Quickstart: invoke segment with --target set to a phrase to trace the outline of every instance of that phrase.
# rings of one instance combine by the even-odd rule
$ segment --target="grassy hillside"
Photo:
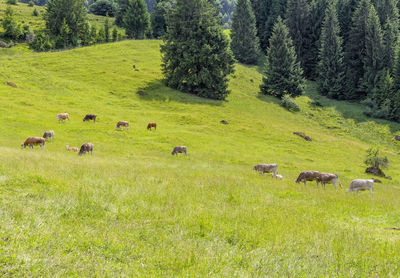
[[[18,2],[18,5],[12,5],[11,7],[13,8],[17,22],[24,24],[29,24],[32,30],[36,30],[41,29],[45,27],[45,23],[42,16],[46,7],[40,6],[29,7],[28,4]],[[97,29],[102,28],[104,25],[106,17],[93,15],[94,14],[89,14],[88,17],[90,24],[95,25]],[[2,18],[7,7],[6,0],[0,0],[0,19]],[[33,16],[34,9],[38,10],[41,16]],[[114,18],[109,18],[110,24],[114,24]],[[3,30],[1,24],[0,25],[0,32],[4,31]],[[119,32],[123,31],[122,29],[118,28]]]
[[[161,83],[159,41],[127,41],[61,52],[43,53],[15,50],[0,50],[0,270],[3,275],[24,276],[230,276],[307,277],[338,276],[343,277],[400,276],[400,232],[387,229],[400,226],[399,148],[391,138],[400,126],[382,121],[372,121],[364,117],[359,104],[341,103],[319,98],[324,108],[315,108],[309,103],[317,97],[313,83],[308,84],[307,95],[297,99],[303,111],[293,114],[281,108],[275,99],[257,95],[261,77],[257,69],[238,65],[230,84],[231,94],[226,102],[205,100],[166,88]],[[330,185],[325,191],[311,183],[306,185],[293,183],[299,172],[310,169],[338,173],[345,188],[354,178],[365,178],[363,162],[367,148],[376,144],[381,146],[391,163],[388,173],[394,179],[377,185],[373,198],[368,193],[346,194],[344,189],[336,191]],[[41,136],[48,128],[56,132],[56,142],[47,144],[45,151],[20,149],[20,144],[29,136]],[[252,170],[253,164],[277,162],[284,180],[272,180],[271,176],[263,177]],[[90,141],[95,147],[93,156],[80,157],[65,150],[65,145],[77,146]],[[188,157],[172,157],[171,152],[175,145],[188,145]],[[118,120],[128,120],[132,125],[130,131],[117,131],[113,128]],[[82,119],[86,113],[96,113],[100,120],[96,123],[83,123]],[[70,113],[71,121],[60,125],[54,116],[63,112]],[[292,131],[303,131],[315,139],[311,143],[293,135]],[[146,124],[152,121],[159,123],[157,131],[146,131]],[[18,89],[5,85],[9,81],[17,83]],[[228,120],[229,125],[220,125],[222,119]],[[138,95],[137,90],[144,90],[145,96]]]

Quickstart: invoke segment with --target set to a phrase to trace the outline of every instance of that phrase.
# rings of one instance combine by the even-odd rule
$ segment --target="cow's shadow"
[[[144,86],[138,90],[137,94],[140,99],[145,101],[170,102],[177,102],[187,104],[205,105],[216,106],[220,106],[226,101],[208,99],[199,97],[193,94],[185,93],[178,91],[168,87],[160,80],[154,80],[156,81],[149,82]]]

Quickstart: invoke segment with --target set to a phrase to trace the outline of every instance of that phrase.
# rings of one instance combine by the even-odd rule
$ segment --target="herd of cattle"
[[[322,173],[318,171],[302,171],[295,182],[298,183],[303,182],[305,185],[307,181],[316,181],[317,187],[321,182],[321,186],[325,189],[326,184],[329,183],[333,184],[336,190],[338,183],[341,189],[343,185],[339,182],[339,178],[337,174],[326,173]],[[351,182],[350,186],[347,190],[347,192],[352,192],[358,193],[358,191],[362,191],[369,190],[371,195],[373,194],[373,189],[374,183],[383,183],[377,179],[356,179]],[[273,178],[282,179],[284,176],[277,174],[278,166],[277,164],[259,164],[254,166],[252,168],[263,175],[266,173],[272,173]]]
[[[54,141],[55,137],[55,134],[53,130],[48,130],[50,131],[45,131],[42,137],[29,137],[21,144],[21,148],[25,148],[27,147],[32,148],[35,146],[39,146],[43,151],[46,141]],[[92,143],[83,143],[80,149],[66,145],[66,150],[76,152],[80,155],[84,155],[87,153],[92,155],[94,147]],[[178,153],[184,153],[186,156],[187,150],[186,146],[178,146],[173,149],[172,155],[178,155]],[[59,121],[59,123],[63,123],[70,120],[68,113],[62,113],[55,116]],[[129,130],[129,121],[119,121],[114,129],[119,130],[125,127],[125,130]],[[92,114],[88,114],[83,118],[83,122],[90,121],[96,122],[97,115]],[[154,121],[147,124],[147,130],[157,129],[157,125]]]
[[[305,185],[307,181],[316,181],[317,185],[321,184],[324,189],[327,183],[333,184],[336,190],[338,184],[342,189],[342,185],[339,181],[339,178],[337,174],[326,173],[322,173],[318,171],[305,171],[300,173],[296,181],[296,183],[304,182]],[[55,135],[54,130],[45,131],[42,137],[28,137],[20,147],[24,148],[28,147],[32,148],[39,145],[43,151],[46,140],[47,141],[54,141]],[[348,192],[352,191],[356,193],[359,191],[369,190],[371,195],[373,194],[373,187],[375,182],[380,183],[382,182],[377,179],[357,179],[352,181],[347,191]],[[273,178],[279,179],[283,179],[283,176],[277,173],[278,168],[278,164],[260,164],[254,165],[253,169],[260,173],[264,176],[265,173],[272,173]],[[87,153],[92,155],[94,147],[92,143],[83,143],[81,148],[66,146],[67,151],[78,152],[79,155],[84,155]],[[187,146],[175,146],[171,154],[176,156],[180,153],[187,155]],[[121,128],[125,128],[125,130],[129,130],[129,122],[125,121],[119,121],[116,126],[116,130],[120,130]],[[67,113],[61,113],[63,114],[58,114],[56,118],[61,122],[71,121]],[[83,119],[83,121],[92,121],[96,123],[97,115],[91,114],[87,114]],[[147,125],[147,130],[157,129],[157,123],[152,122]]]

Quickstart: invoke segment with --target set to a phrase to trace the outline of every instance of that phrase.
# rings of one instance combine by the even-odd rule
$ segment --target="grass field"
[[[29,24],[32,31],[33,30],[39,30],[45,28],[45,23],[42,17],[45,11],[45,7],[41,6],[37,6],[31,7],[27,4],[18,2],[18,5],[11,5],[15,15],[16,21],[21,24]],[[88,19],[91,25],[95,25],[98,30],[103,27],[107,17],[92,15],[94,14],[89,14]],[[6,0],[0,0],[0,19],[2,18],[7,7]],[[39,16],[33,16],[34,9],[38,10],[40,14]],[[114,29],[114,18],[109,18],[109,21]],[[119,33],[123,33],[124,32],[122,28],[118,28]],[[0,32],[3,32],[3,29],[0,23]]]
[[[374,121],[363,116],[361,106],[355,103],[337,102],[318,97],[313,83],[307,83],[307,94],[297,99],[302,112],[292,114],[280,107],[275,99],[257,95],[261,77],[256,68],[238,65],[230,83],[231,94],[225,102],[211,101],[180,93],[162,86],[160,67],[159,41],[126,41],[52,53],[33,53],[25,49],[0,50],[0,273],[5,276],[98,276],[102,277],[123,276],[153,277],[157,276],[294,277],[398,277],[400,273],[400,232],[388,229],[400,226],[399,146],[392,138],[399,125],[383,121]],[[337,173],[346,189],[354,178],[365,178],[363,161],[368,148],[376,145],[380,147],[391,163],[387,173],[394,178],[377,185],[372,198],[368,193],[346,194],[344,189],[336,191],[330,185],[325,191],[312,183],[305,185],[294,182],[299,172],[310,169]],[[40,136],[49,128],[56,132],[56,142],[46,144],[46,151],[21,149],[20,144],[29,136]],[[253,164],[277,162],[284,180],[273,180],[271,176],[263,177],[252,170]],[[65,151],[65,145],[78,146],[86,142],[94,143],[94,155],[83,157]],[[175,145],[187,145],[188,157],[172,157],[171,152]],[[118,120],[128,120],[132,125],[130,131],[117,131],[113,128]],[[97,123],[83,123],[82,119],[86,113],[96,113],[99,119]],[[60,125],[55,116],[63,112],[70,113],[71,121]],[[293,131],[305,132],[314,139],[311,143],[293,135]],[[152,121],[158,122],[158,131],[146,131],[146,124]],[[309,102],[317,98],[325,107],[314,108]],[[9,81],[17,83],[18,89],[5,85]],[[228,120],[229,125],[220,125],[219,120]],[[137,90],[144,90],[145,96],[138,95]]]

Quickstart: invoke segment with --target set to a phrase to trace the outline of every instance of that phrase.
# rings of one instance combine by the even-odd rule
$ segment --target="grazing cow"
[[[66,145],[66,150],[74,152],[78,152],[80,150],[76,147],[71,147],[68,145]]]
[[[177,155],[177,157],[179,153],[184,153],[185,157],[187,154],[187,147],[185,146],[178,146],[174,147],[174,148],[171,154],[173,155]]]
[[[129,130],[129,122],[125,121],[119,121],[116,126],[116,130],[121,129],[121,127],[125,127],[126,130]]]
[[[86,143],[82,145],[79,152],[80,157],[82,155],[86,155],[86,153],[90,153],[92,156],[93,152],[93,144],[91,143]]]
[[[317,186],[319,183],[318,178],[320,174],[320,172],[318,171],[304,171],[300,173],[296,181],[296,183],[304,182],[305,186],[307,181],[312,181],[316,180]]]
[[[356,193],[358,193],[358,191],[362,191],[369,190],[371,195],[373,194],[373,187],[375,182],[378,183],[382,183],[380,180],[376,179],[356,179],[351,182],[350,186],[346,192],[350,192],[352,191]]]
[[[93,120],[95,124],[97,116],[97,115],[92,114],[88,114],[84,117],[83,122]]]
[[[22,145],[21,143],[21,148],[26,148],[28,146],[33,149],[33,146],[40,145],[41,149],[44,150],[45,141],[47,141],[44,138],[40,137],[28,137]]]
[[[48,130],[50,131],[45,131],[42,137],[46,139],[46,141],[52,140],[53,141],[54,141],[55,135],[54,136],[54,131],[52,130]]]
[[[254,165],[253,168],[255,170],[264,176],[264,173],[272,173],[273,178],[276,178],[277,176],[277,171],[278,165],[276,164],[257,164],[259,165]]]
[[[334,185],[335,189],[337,189],[338,177],[339,176],[335,174],[325,173],[320,173],[320,174],[317,178],[317,182],[319,182],[321,183],[323,188],[325,189],[325,187],[326,183],[331,183]],[[341,189],[342,187],[342,185],[339,181],[339,185]]]
[[[66,120],[70,121],[70,119],[68,113],[60,113],[62,114],[58,114],[56,118],[60,121],[58,122],[65,122]]]
[[[148,123],[147,128],[147,130],[152,130],[153,126],[156,131],[157,125],[155,122],[150,122],[152,123]]]

